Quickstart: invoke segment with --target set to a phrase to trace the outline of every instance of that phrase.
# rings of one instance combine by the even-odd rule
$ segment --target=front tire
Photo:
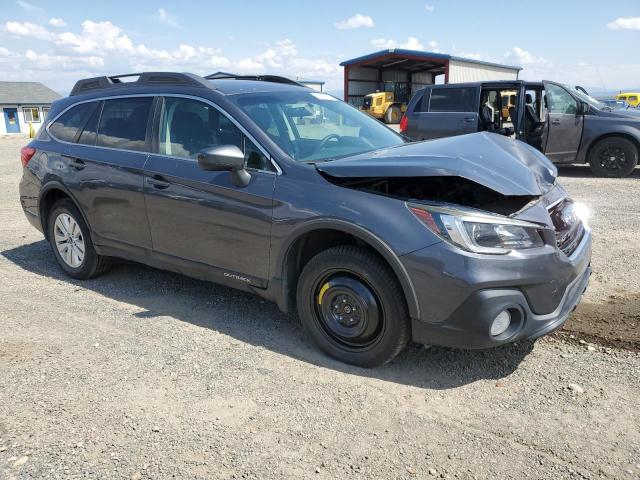
[[[410,320],[404,296],[392,270],[378,257],[365,249],[349,246],[338,246],[319,253],[306,264],[299,278],[297,292],[297,308],[303,327],[320,349],[332,357],[346,363],[363,367],[371,367],[383,365],[395,358],[408,342],[410,334]]]
[[[599,141],[590,149],[588,161],[591,169],[595,175],[602,177],[620,178],[629,175],[634,169],[638,163],[638,150],[635,144],[626,138],[618,137],[610,137]]]
[[[55,203],[50,211],[48,219],[48,238],[56,260],[67,275],[77,279],[88,279],[96,276],[104,272],[107,266],[107,260],[96,253],[91,240],[89,230],[79,210],[70,199],[62,199]]]
[[[396,105],[391,105],[385,113],[384,119],[386,124],[396,124],[400,122],[402,114],[401,109]]]

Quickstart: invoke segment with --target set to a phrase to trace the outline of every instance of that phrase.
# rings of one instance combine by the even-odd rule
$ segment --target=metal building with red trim
[[[499,64],[434,52],[400,49],[394,48],[375,52],[340,63],[344,70],[344,100],[358,107],[362,105],[365,95],[378,91],[384,91],[384,82],[394,82],[398,84],[406,84],[406,93],[408,97],[424,86],[435,83],[454,83],[489,80],[508,80],[517,79],[521,67]]]

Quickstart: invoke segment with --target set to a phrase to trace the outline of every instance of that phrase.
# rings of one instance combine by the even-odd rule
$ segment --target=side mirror
[[[590,108],[590,106],[587,102],[581,101],[579,101],[578,109],[578,113],[579,115],[583,115],[589,112]]]
[[[249,184],[251,176],[245,168],[245,160],[243,152],[236,145],[222,145],[207,148],[199,152],[196,157],[200,168],[206,171],[230,171],[232,175],[232,181],[237,186],[243,187]]]

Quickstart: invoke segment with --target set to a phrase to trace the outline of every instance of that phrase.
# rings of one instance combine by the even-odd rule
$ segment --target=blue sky
[[[215,1],[203,2],[121,1],[99,2],[75,1],[0,0],[0,80],[38,80],[63,93],[68,92],[77,78],[103,74],[114,74],[153,69],[190,71],[204,75],[217,70],[281,74],[326,80],[329,91],[342,89],[340,61],[385,48],[398,47],[422,49],[523,66],[522,77],[532,79],[546,78],[601,89],[614,90],[640,86],[640,0],[579,1],[563,0],[530,2],[418,1],[386,2],[368,1],[285,1],[273,2]]]

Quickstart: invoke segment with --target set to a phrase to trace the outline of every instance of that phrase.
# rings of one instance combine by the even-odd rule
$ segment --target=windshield
[[[564,87],[572,92],[576,96],[580,99],[586,102],[592,106],[600,110],[605,109],[609,109],[612,108],[603,103],[584,93],[583,91],[579,90],[574,86],[566,85],[565,83]]]
[[[306,162],[326,161],[404,143],[402,137],[369,116],[325,93],[304,91],[289,91],[241,95],[233,99],[266,134],[294,160]]]

